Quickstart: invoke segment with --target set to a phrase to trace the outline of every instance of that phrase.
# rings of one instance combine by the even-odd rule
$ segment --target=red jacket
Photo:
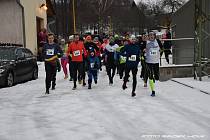
[[[84,46],[83,42],[79,41],[80,42],[75,43],[77,42],[72,42],[71,45],[70,43],[67,51],[67,55],[72,54],[72,61],[75,62],[82,62],[83,60],[83,56],[86,57],[87,57],[87,53]]]
[[[96,52],[96,56],[100,56],[103,52],[102,44],[99,42],[96,43],[96,44],[99,49],[100,50]]]

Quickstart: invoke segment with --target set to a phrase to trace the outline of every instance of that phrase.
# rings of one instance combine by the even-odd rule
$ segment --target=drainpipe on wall
[[[23,47],[27,48],[26,47],[26,39],[25,26],[25,21],[24,8],[22,4],[21,5],[20,0],[16,0],[17,4],[18,3],[22,10],[22,19],[23,33]]]

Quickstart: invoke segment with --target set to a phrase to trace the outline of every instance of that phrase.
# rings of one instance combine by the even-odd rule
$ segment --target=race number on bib
[[[47,55],[53,56],[54,54],[54,49],[47,49],[46,54]]]
[[[128,60],[131,61],[136,61],[136,55],[131,55],[131,58],[130,56]]]
[[[150,55],[154,55],[152,56],[157,55],[158,55],[158,50],[151,50],[150,53]]]
[[[120,57],[122,61],[126,61],[126,57],[120,56],[122,57]]]
[[[90,67],[93,68],[94,68],[95,63],[90,63]]]
[[[80,56],[80,51],[78,50],[73,52],[74,56]]]

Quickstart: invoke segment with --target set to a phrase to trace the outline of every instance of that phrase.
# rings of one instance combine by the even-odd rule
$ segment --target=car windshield
[[[3,61],[11,60],[15,60],[15,56],[14,49],[8,48],[0,48],[0,60]]]

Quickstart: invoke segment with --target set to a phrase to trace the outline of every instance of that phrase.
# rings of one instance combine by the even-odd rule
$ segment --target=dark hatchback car
[[[30,80],[34,80],[38,78],[38,69],[37,60],[36,58],[30,50],[26,48],[13,46],[0,46],[0,86],[6,86],[10,87],[17,83],[24,82]]]

